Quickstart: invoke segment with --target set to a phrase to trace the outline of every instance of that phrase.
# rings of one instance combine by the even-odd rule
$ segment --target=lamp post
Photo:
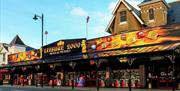
[[[45,31],[46,39],[46,46],[47,44],[47,39],[48,31]]]
[[[42,29],[42,36],[41,34],[42,38],[41,43],[42,43],[41,48],[42,46],[42,54],[41,52],[42,56],[42,61],[44,61],[44,57],[43,44],[43,40],[44,26],[44,19],[43,12],[41,16],[35,14],[33,18],[34,20],[38,20],[39,17],[41,19],[42,27],[41,25]],[[42,82],[41,87],[43,87],[43,71],[42,74]],[[43,66],[42,64],[42,68],[43,70]]]
[[[128,61],[128,63],[130,67],[130,71],[129,75],[130,73],[129,84],[129,91],[132,91],[131,80],[131,70],[132,64],[135,59],[136,58],[129,58]]]
[[[88,16],[87,15],[86,22],[86,37],[88,40],[88,25],[90,17]]]
[[[54,76],[55,78],[54,74],[55,70],[55,65],[53,64],[51,65],[50,65],[52,77],[52,88],[54,88]]]
[[[36,75],[36,81],[35,84],[37,88],[38,86],[38,75],[37,74],[40,67],[38,64],[36,67],[35,65]]]
[[[24,76],[26,68],[26,67],[23,66],[22,69],[23,73],[22,74],[22,81],[23,87],[25,85],[24,82],[25,77]]]
[[[97,79],[96,77],[97,83],[97,91],[99,91],[99,71],[98,73],[100,64],[99,60],[97,60],[96,65],[97,66],[96,73]],[[94,44],[95,45],[91,45],[91,50],[92,48],[93,52],[96,50],[96,45]],[[93,57],[95,58],[97,55],[93,53]]]
[[[76,63],[75,62],[71,62],[70,61],[69,66],[71,66],[73,71],[74,71],[74,69],[76,65]],[[72,89],[74,89],[74,74],[75,76],[74,72],[73,72],[72,85]]]

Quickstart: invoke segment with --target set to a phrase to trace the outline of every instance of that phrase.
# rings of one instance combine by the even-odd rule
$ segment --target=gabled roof
[[[140,23],[141,24],[143,25],[144,24],[143,20],[138,16],[140,16],[140,12],[135,8],[127,2],[124,0],[119,0],[115,8],[112,13],[113,15],[110,21],[110,22],[107,27],[106,30],[107,32],[109,29],[110,25],[111,25],[113,20],[112,19],[116,19],[114,17],[116,16],[114,15],[121,3],[123,3],[128,9],[135,17]]]
[[[115,18],[115,16],[114,14],[111,18],[111,19],[106,28],[105,30],[107,33],[109,29]]]
[[[8,48],[7,44],[3,43],[2,44],[0,51],[1,53],[4,49],[7,53],[8,52]]]
[[[169,8],[170,7],[166,1],[164,0],[144,0],[143,2],[138,5],[139,6],[141,6],[154,3],[161,1],[165,4],[165,6]]]
[[[21,39],[17,34],[12,41],[11,40],[10,45],[25,45]]]
[[[145,0],[141,3],[144,3],[149,2],[154,0]]]
[[[122,2],[126,7],[127,7],[129,11],[131,11],[137,20],[142,24],[144,24],[144,23],[139,16],[140,15],[139,11],[127,2],[124,0],[119,0],[119,1],[114,10],[113,11],[113,16]]]

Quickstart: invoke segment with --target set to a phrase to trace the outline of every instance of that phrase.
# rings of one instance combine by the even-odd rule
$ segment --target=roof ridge
[[[140,6],[141,6],[153,3],[161,1],[166,5],[166,7],[170,8],[169,7],[168,3],[164,0],[145,0],[139,4],[137,5]]]

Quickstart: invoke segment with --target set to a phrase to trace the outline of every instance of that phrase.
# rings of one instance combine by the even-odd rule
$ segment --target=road
[[[0,87],[0,91],[88,91],[88,90],[71,90],[71,89],[59,89],[59,88],[53,88],[53,89],[52,88]],[[90,90],[89,91],[90,91]]]
[[[45,88],[37,87],[37,88],[33,86],[29,87],[31,86],[20,87],[22,86],[12,86],[14,87],[10,86],[0,86],[0,91],[96,91],[96,88],[76,88],[73,90],[69,87],[57,87],[53,88],[49,87],[43,87]],[[100,88],[100,90],[98,91],[129,91],[129,89],[125,88]],[[162,89],[164,90],[158,89],[132,89],[132,91],[173,91],[171,90],[166,90]],[[180,91],[180,90],[176,90],[176,91]]]

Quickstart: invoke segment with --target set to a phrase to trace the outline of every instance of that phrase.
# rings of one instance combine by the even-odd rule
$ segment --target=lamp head
[[[33,18],[35,20],[37,20],[38,19],[36,13]]]
[[[46,30],[45,32],[46,36],[48,33]]]
[[[96,45],[94,44],[90,46],[92,47],[91,48],[94,50],[96,49]]]

